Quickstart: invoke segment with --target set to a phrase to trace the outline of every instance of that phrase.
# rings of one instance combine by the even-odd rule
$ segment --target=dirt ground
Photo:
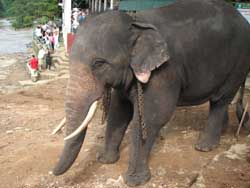
[[[77,160],[69,171],[60,177],[55,177],[50,173],[57,161],[63,146],[63,132],[55,136],[49,136],[53,129],[64,117],[64,96],[67,80],[63,79],[57,80],[48,84],[26,88],[20,88],[17,81],[29,78],[22,63],[19,62],[11,66],[9,75],[5,81],[1,81],[0,84],[4,83],[8,86],[17,86],[9,92],[0,92],[0,187],[3,188],[75,188],[127,188],[120,175],[125,172],[127,168],[128,158],[128,147],[129,143],[127,134],[122,144],[120,159],[117,163],[109,165],[99,164],[96,160],[96,153],[103,144],[104,139],[105,125],[101,125],[101,111],[99,110],[90,125],[88,131],[85,141]],[[146,185],[140,186],[140,188],[185,188],[189,187],[196,188],[250,188],[250,140],[249,131],[242,129],[238,141],[234,137],[238,124],[235,113],[234,104],[230,108],[230,124],[229,129],[222,137],[221,143],[219,147],[213,151],[205,153],[194,150],[194,144],[198,137],[199,131],[206,123],[208,112],[208,105],[206,104],[200,106],[177,109],[172,119],[162,130],[152,151],[150,161],[150,166],[152,178]],[[244,99],[250,101],[249,91]]]

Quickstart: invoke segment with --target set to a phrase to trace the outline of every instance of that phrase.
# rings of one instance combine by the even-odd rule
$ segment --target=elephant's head
[[[63,152],[59,161],[53,172],[56,176],[65,172],[72,165],[80,150],[86,133],[86,127],[93,116],[96,108],[96,103],[103,95],[106,88],[127,89],[135,78],[144,83],[148,82],[152,70],[164,63],[169,58],[166,44],[156,28],[150,24],[134,22],[130,16],[124,13],[118,12],[108,12],[90,18],[79,28],[70,55],[70,76],[67,87],[65,108],[66,116],[66,138]]]

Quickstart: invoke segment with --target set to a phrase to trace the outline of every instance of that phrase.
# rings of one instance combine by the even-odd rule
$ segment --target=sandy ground
[[[28,76],[22,63],[18,62],[9,69],[9,75],[5,81],[1,81],[0,84],[18,86],[8,92],[0,92],[0,188],[29,188],[106,188],[127,188],[120,175],[125,172],[127,168],[128,158],[128,147],[129,143],[127,134],[122,144],[120,160],[116,164],[107,165],[99,164],[95,159],[96,153],[103,144],[104,138],[105,126],[101,124],[101,111],[99,110],[89,127],[87,135],[80,154],[77,160],[69,171],[65,174],[59,177],[55,177],[49,173],[53,168],[58,159],[63,146],[63,132],[55,136],[50,136],[51,131],[61,120],[64,116],[64,96],[67,79],[62,79],[40,86],[36,86],[28,88],[21,88],[18,84],[18,80],[26,80]],[[171,121],[163,128],[151,153],[150,164],[152,179],[145,185],[139,187],[142,188],[184,188],[188,187],[197,188],[250,188],[250,142],[249,131],[242,129],[240,135],[240,139],[237,141],[234,136],[238,124],[235,113],[234,106],[230,106],[230,124],[229,129],[222,137],[220,146],[212,152],[205,153],[194,150],[194,146],[200,130],[206,123],[208,112],[208,106],[205,104],[197,107],[181,108],[177,109]],[[244,98],[250,102],[250,98],[249,94]]]
[[[0,53],[0,93],[8,93],[14,91],[19,88],[20,88],[20,86],[18,82],[20,80],[24,80],[29,79],[29,76],[25,70],[25,64],[30,56],[26,53],[17,53],[15,54],[9,54],[1,55]]]

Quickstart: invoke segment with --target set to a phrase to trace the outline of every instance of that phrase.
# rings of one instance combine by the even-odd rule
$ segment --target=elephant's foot
[[[123,175],[123,177],[124,181],[127,185],[132,187],[144,184],[151,178],[151,174],[149,169],[147,167],[146,170],[142,171],[138,173],[134,173],[126,172],[127,173]]]
[[[117,151],[101,151],[103,152],[99,152],[97,155],[97,160],[101,163],[106,164],[110,164],[114,163],[119,160],[119,152]]]
[[[215,148],[219,145],[220,139],[220,135],[215,135],[217,136],[213,135],[205,134],[201,134],[201,135],[198,141],[195,146],[195,149],[199,151],[206,152],[213,150]]]
[[[222,127],[221,134],[225,134],[227,131],[229,123],[228,124],[229,120],[228,111],[226,111],[224,116],[223,121]]]
[[[228,124],[223,124],[222,131],[221,129],[221,134],[224,135],[226,134],[228,128]]]

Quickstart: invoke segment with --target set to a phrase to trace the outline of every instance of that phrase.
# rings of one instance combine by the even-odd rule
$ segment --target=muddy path
[[[115,188],[123,188],[127,187],[123,182],[121,175],[127,168],[129,139],[128,141],[129,128],[122,144],[120,158],[116,164],[107,165],[100,164],[95,160],[97,151],[102,147],[104,140],[105,125],[101,125],[101,111],[99,110],[89,127],[87,135],[81,151],[76,161],[70,170],[65,174],[59,177],[54,177],[50,173],[58,159],[63,146],[63,132],[55,136],[50,136],[51,131],[61,120],[64,116],[64,95],[67,79],[61,79],[42,86],[36,86],[24,89],[20,88],[14,92],[0,94],[0,188],[17,188],[21,187],[42,188]],[[240,134],[240,139],[237,141],[234,136],[238,125],[235,113],[234,105],[230,106],[230,123],[228,131],[223,135],[220,146],[212,152],[205,153],[194,150],[194,145],[199,134],[199,130],[205,125],[208,114],[208,104],[195,107],[183,108],[178,108],[172,119],[162,130],[151,153],[150,162],[150,166],[152,178],[146,185],[140,186],[140,188],[183,188],[187,187],[226,188],[250,188],[250,141],[249,132],[243,129]],[[18,68],[13,70],[7,80],[13,83],[17,80],[16,75],[22,76],[22,69]],[[250,94],[248,91],[245,101],[250,101]],[[16,70],[20,74],[15,74]]]
[[[20,80],[24,80],[29,79],[29,76],[26,70],[26,64],[28,60],[28,59],[31,55],[28,53],[13,53],[11,54],[5,54],[0,55],[0,93],[4,94],[5,93],[10,93],[21,87],[19,83]]]

